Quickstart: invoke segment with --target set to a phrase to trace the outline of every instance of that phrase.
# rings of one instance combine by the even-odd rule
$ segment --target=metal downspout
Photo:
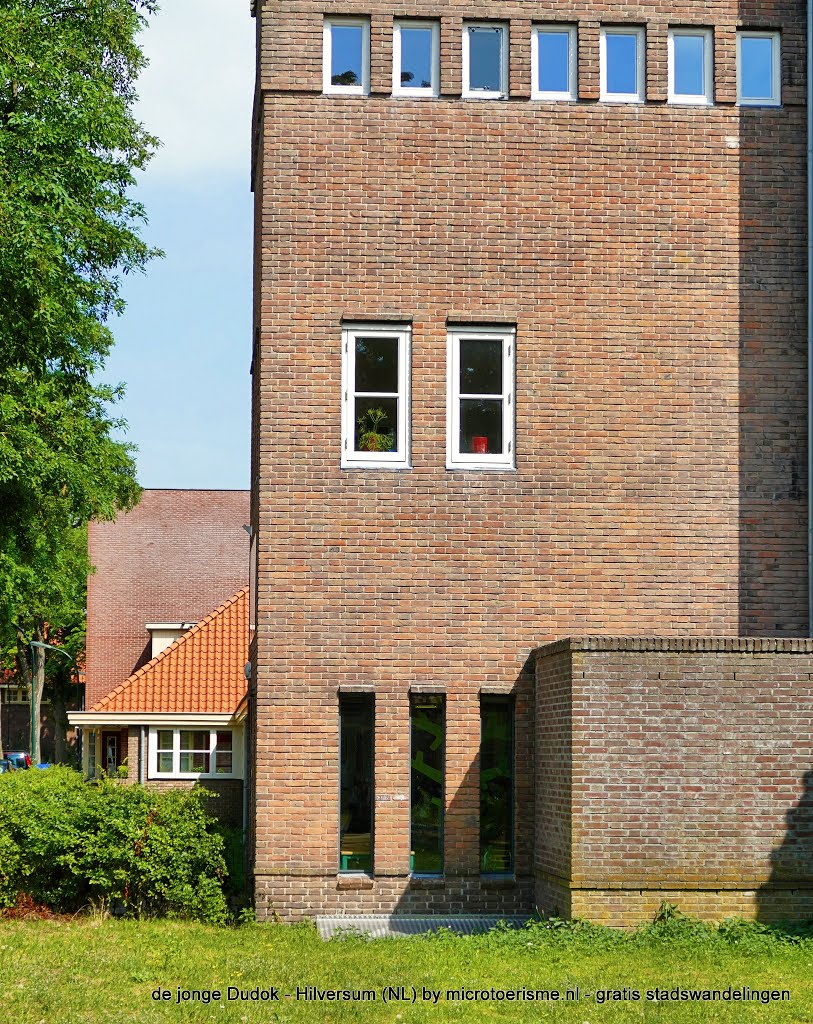
[[[807,352],[808,414],[807,444],[808,532],[808,636],[813,636],[813,178],[813,0],[807,0],[807,28],[806,85],[807,145]]]

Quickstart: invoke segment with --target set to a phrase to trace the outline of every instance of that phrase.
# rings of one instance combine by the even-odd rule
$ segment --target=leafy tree
[[[133,116],[134,82],[145,61],[135,38],[156,0],[3,0],[0,16],[0,631],[14,622],[21,668],[31,639],[46,641],[49,623],[59,620],[62,608],[74,601],[78,554],[69,541],[71,531],[93,519],[110,519],[139,500],[131,446],[114,439],[120,423],[108,411],[122,391],[99,382],[98,375],[114,340],[106,321],[124,308],[119,289],[122,275],[141,270],[155,254],[137,234],[145,210],[130,196],[135,171],[144,167],[158,143]],[[43,679],[43,652],[36,648],[35,677]]]

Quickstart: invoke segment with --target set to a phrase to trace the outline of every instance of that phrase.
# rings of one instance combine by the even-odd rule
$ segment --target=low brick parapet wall
[[[622,925],[650,918],[664,899],[699,917],[716,918],[734,914],[766,920],[812,916],[813,905],[813,640],[742,638],[661,638],[575,637],[538,648],[536,655],[536,807],[535,866],[537,904],[544,910]]]

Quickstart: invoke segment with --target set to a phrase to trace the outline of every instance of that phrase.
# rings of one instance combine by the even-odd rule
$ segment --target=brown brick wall
[[[243,779],[218,779],[214,778],[197,780],[178,779],[168,780],[152,780],[147,778],[146,762],[148,737],[145,736],[144,745],[145,763],[143,769],[143,781],[149,788],[164,791],[174,789],[190,789],[198,786],[214,794],[211,798],[204,801],[204,809],[224,826],[238,828],[243,826]],[[138,726],[130,726],[127,731],[127,781],[132,783],[139,781],[139,738],[140,730]]]
[[[148,660],[150,637],[144,627],[148,621],[198,621],[246,584],[248,577],[248,539],[241,527],[249,518],[249,491],[145,490],[139,506],[111,523],[91,523],[89,527],[89,554],[96,571],[89,577],[86,673],[86,705],[89,709],[137,668]]]
[[[804,6],[764,4],[750,14],[729,3],[672,6],[610,4],[604,8],[527,4],[405,5],[398,13],[441,17],[441,99],[391,99],[382,48],[373,53],[373,96],[321,96],[322,13],[371,14],[373,47],[386,48],[391,7],[302,1],[262,5],[255,268],[254,521],[259,531],[255,807],[257,898],[290,882],[307,903],[336,883],[338,686],[376,687],[376,791],[384,797],[408,793],[408,689],[428,682],[447,691],[446,872],[477,886],[478,697],[482,686],[516,688],[518,737],[518,876],[527,878],[532,866],[533,721],[526,658],[537,644],[574,633],[803,635],[807,632],[805,518],[805,235],[803,63]],[[412,320],[412,469],[401,472],[340,469],[341,322],[390,317]],[[517,323],[517,472],[481,473],[445,470],[446,319]],[[532,103],[527,99],[530,21],[551,17],[579,22],[580,103]],[[665,27],[686,22],[714,26],[718,104],[709,109],[665,105]],[[488,15],[511,21],[511,100],[459,100],[461,19]],[[777,25],[783,30],[784,107],[741,111],[734,103],[734,30],[739,23]],[[597,100],[599,19],[648,25],[648,104],[610,106]],[[408,867],[408,802],[383,799],[376,814],[376,878],[366,906],[395,905]]]
[[[548,912],[558,908],[557,895],[568,888],[572,914],[619,925],[651,917],[662,900],[677,903],[684,912],[714,918],[736,913],[766,919],[809,915],[813,900],[813,850],[809,844],[813,815],[813,642],[707,641],[636,641],[597,638],[586,641],[575,639],[540,650],[537,663],[537,735],[538,739],[536,836],[537,903]],[[555,700],[552,682],[558,678],[570,683],[572,715],[568,723],[544,710]],[[547,852],[565,827],[571,854],[553,864]],[[572,756],[546,758],[544,752],[562,748],[565,732]],[[564,789],[570,806],[558,799]]]

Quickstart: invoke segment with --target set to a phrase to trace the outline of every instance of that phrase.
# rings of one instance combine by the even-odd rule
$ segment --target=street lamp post
[[[64,649],[42,642],[32,640],[28,642],[31,649],[31,664],[32,668],[31,675],[30,704],[30,742],[32,758],[38,750],[39,730],[39,702],[36,698],[36,691],[37,687],[34,648],[53,651],[66,657],[70,663],[74,664],[74,659]]]

